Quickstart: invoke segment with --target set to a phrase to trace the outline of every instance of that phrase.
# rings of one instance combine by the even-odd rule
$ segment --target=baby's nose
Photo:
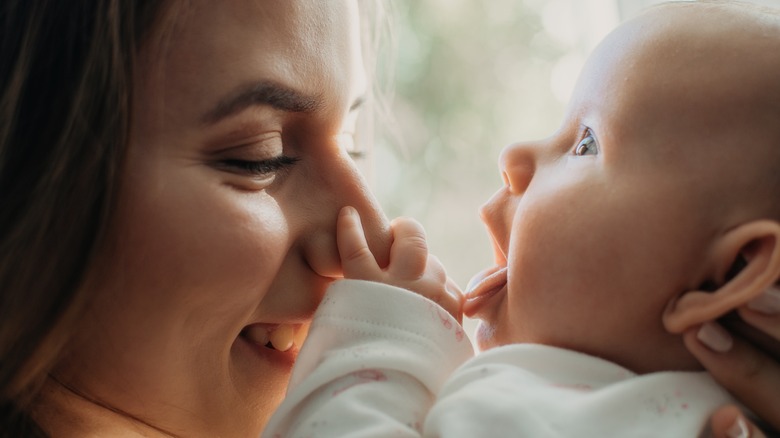
[[[523,193],[532,179],[536,168],[534,150],[531,144],[527,143],[514,143],[504,148],[501,153],[499,159],[499,169],[505,184],[512,193]]]

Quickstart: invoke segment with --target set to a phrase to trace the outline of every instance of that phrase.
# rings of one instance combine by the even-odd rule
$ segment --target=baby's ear
[[[710,274],[713,281],[713,290],[695,290],[687,291],[675,297],[668,303],[663,316],[663,324],[670,333],[681,333],[689,328],[708,321],[712,321],[745,304],[771,286],[780,278],[780,223],[770,220],[756,220],[739,226],[726,232],[715,242],[709,255]]]

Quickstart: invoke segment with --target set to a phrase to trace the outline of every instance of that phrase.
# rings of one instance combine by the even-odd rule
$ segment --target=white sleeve
[[[419,436],[426,415],[442,385],[454,369],[473,355],[473,349],[461,326],[442,308],[433,302],[409,291],[378,283],[356,280],[339,280],[330,287],[316,313],[307,339],[296,361],[286,398],[272,417],[262,437],[356,437]]]

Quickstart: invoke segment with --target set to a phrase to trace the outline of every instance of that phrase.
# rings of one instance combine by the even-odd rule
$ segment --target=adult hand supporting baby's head
[[[341,260],[343,273],[346,278],[380,282],[409,290],[436,302],[452,315],[458,322],[462,322],[462,292],[453,280],[447,277],[444,267],[436,257],[428,253],[427,243],[422,225],[410,218],[396,218],[391,225],[393,239],[388,266],[384,269],[380,267],[367,245],[359,215],[353,207],[344,207],[339,214],[337,229],[337,242]]]
[[[712,416],[711,421],[712,436],[715,438],[766,438],[766,435],[754,424],[745,418],[744,414],[735,406],[726,406],[717,410]]]
[[[687,331],[684,335],[686,346],[721,385],[725,387],[767,424],[764,427],[780,430],[780,406],[777,402],[777,398],[780,393],[780,363],[770,355],[738,336],[733,336],[720,325],[711,322]],[[738,310],[740,318],[747,324],[775,339],[780,339],[780,295],[771,289]],[[752,424],[733,405],[721,409],[712,415],[712,428],[715,437],[762,437],[767,436]],[[742,418],[742,427],[738,423],[738,418]],[[740,435],[740,426],[745,432]]]

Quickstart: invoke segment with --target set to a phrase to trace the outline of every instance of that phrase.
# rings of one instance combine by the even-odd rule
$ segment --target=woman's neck
[[[71,388],[50,376],[46,381],[37,400],[34,404],[31,411],[32,417],[47,434],[53,438],[76,438],[103,437],[107,436],[132,438],[136,437],[155,438],[170,438],[174,436],[168,433],[116,409],[110,407]]]

